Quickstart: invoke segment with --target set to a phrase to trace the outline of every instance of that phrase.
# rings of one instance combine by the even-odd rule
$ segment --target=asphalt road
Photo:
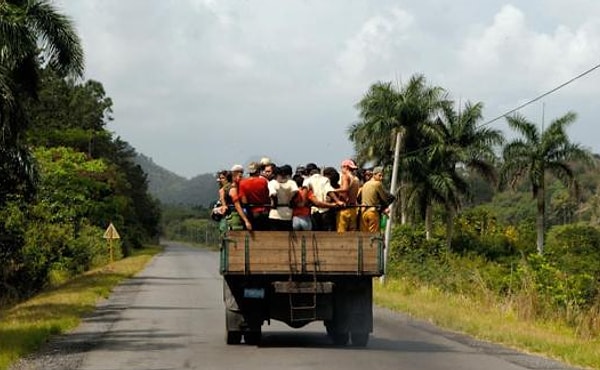
[[[375,308],[375,327],[367,348],[337,347],[331,345],[322,323],[317,322],[300,329],[292,329],[277,321],[263,327],[263,340],[259,346],[240,345],[228,346],[224,340],[224,310],[222,300],[222,281],[218,271],[218,253],[190,248],[172,242],[166,244],[166,250],[156,257],[142,273],[123,284],[75,331],[51,341],[42,351],[16,365],[13,369],[234,369],[254,370],[283,369],[412,369],[425,370],[444,369],[483,370],[550,369],[571,369],[556,362],[476,340],[463,335],[444,331],[433,326],[381,308]]]

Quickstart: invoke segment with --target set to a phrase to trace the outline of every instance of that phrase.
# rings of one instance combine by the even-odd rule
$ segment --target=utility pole
[[[390,246],[391,233],[393,220],[394,218],[396,206],[397,201],[395,200],[390,206],[390,211],[386,226],[384,237],[384,274],[380,277],[380,281],[382,284],[385,280],[385,276],[387,272],[388,258],[388,253]],[[401,133],[399,129],[396,135],[396,140],[395,144],[394,157],[390,190],[391,194],[396,195],[396,187],[398,175],[400,149]]]

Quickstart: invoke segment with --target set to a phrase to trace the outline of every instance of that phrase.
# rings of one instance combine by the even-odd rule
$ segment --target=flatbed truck
[[[283,322],[293,328],[300,328],[314,321],[323,321],[327,333],[335,345],[351,344],[358,347],[366,346],[373,328],[372,290],[374,278],[382,275],[384,271],[384,241],[381,233],[355,232],[295,231],[228,231],[222,240],[220,252],[220,271],[223,276],[223,294],[226,323],[225,339],[227,344],[238,344],[242,342],[253,345],[260,343],[263,324],[273,319]]]

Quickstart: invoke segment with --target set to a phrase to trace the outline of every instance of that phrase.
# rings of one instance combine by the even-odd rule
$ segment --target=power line
[[[598,64],[593,67],[587,70],[565,82],[558,86],[536,97],[506,112],[497,117],[482,124],[480,127],[486,126],[525,107],[557,91],[566,86],[590,73],[599,68],[600,68],[600,64]]]
[[[585,71],[563,83],[552,89],[512,109],[490,120],[483,123],[478,127],[484,127],[525,107],[553,93],[570,84],[592,72],[600,67],[600,63]],[[423,147],[400,155],[403,157],[408,157],[415,154],[428,149],[431,145]]]

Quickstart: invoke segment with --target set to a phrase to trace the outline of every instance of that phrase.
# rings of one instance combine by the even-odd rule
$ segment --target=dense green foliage
[[[80,76],[83,71],[83,54],[79,39],[69,19],[55,10],[54,6],[45,0],[5,0],[0,3],[0,206],[14,195],[30,198],[35,190],[35,171],[25,138],[25,132],[31,120],[24,103],[38,95],[40,81],[41,61],[61,76]]]
[[[58,13],[47,0],[12,0],[0,2],[0,266],[0,303],[25,297],[50,284],[56,283],[109,261],[107,241],[101,236],[111,221],[118,230],[122,238],[114,243],[116,259],[146,241],[158,238],[159,205],[147,192],[148,185],[145,173],[132,161],[138,154],[125,142],[115,137],[104,127],[111,119],[112,100],[106,96],[102,84],[96,81],[82,81],[74,79],[83,72],[83,55],[79,41],[68,18]]]
[[[220,239],[218,224],[209,218],[209,210],[203,207],[194,208],[178,205],[164,205],[161,222],[162,235],[169,239],[201,244],[211,247],[218,247]]]
[[[464,225],[455,232],[452,251],[446,250],[442,234],[427,240],[423,228],[400,225],[394,229],[391,245],[388,274],[418,284],[431,285],[452,293],[487,297],[511,306],[520,317],[531,319],[561,319],[572,325],[582,336],[596,337],[600,335],[600,326],[596,319],[600,304],[600,272],[598,266],[600,242],[600,229],[583,225],[556,226],[550,230],[546,254],[538,255],[533,244],[524,251],[515,237],[518,233],[510,226],[493,225],[484,232],[480,224],[461,218],[456,221]],[[535,229],[531,228],[529,237],[535,244]]]

